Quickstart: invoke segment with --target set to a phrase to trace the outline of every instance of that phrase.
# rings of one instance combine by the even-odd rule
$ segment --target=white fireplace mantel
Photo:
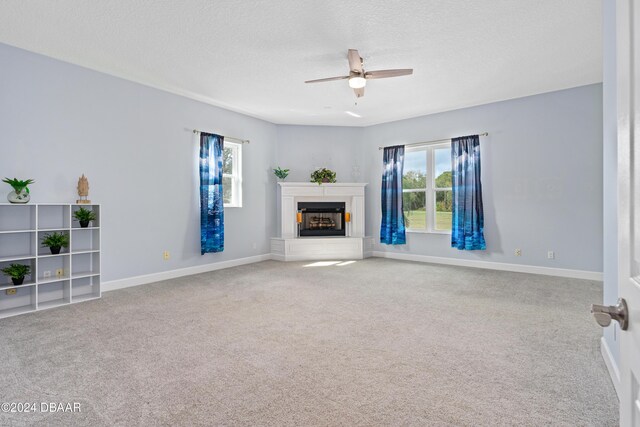
[[[365,242],[364,230],[365,210],[365,189],[366,183],[326,183],[320,184],[308,182],[278,182],[278,236],[272,239],[272,253],[276,259],[287,260],[365,258],[365,247],[369,247],[369,239]],[[345,212],[351,213],[351,219],[345,237],[298,237],[296,216],[299,202],[322,202],[345,202]]]
[[[345,203],[345,211],[351,213],[351,221],[348,237],[364,237],[364,188],[367,183],[332,183],[320,184],[308,182],[278,182],[279,190],[278,198],[280,225],[280,238],[297,238],[297,227],[296,216],[298,202],[328,201]]]

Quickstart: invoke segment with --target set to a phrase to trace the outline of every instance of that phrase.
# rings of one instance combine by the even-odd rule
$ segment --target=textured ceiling
[[[278,123],[362,126],[593,83],[601,82],[601,0],[373,0],[363,1],[253,0],[113,0],[97,1],[75,0],[3,0],[0,4],[0,42],[183,95]],[[367,70],[394,68],[414,68],[413,76],[368,81],[365,97],[357,101],[345,80],[305,85],[304,80],[343,75],[348,72],[347,53],[347,48],[359,49]]]

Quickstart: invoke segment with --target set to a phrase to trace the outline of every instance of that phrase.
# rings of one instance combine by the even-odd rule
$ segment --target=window
[[[224,207],[242,207],[242,145],[237,143],[225,142],[223,152],[223,195]]]
[[[452,205],[451,148],[449,143],[417,147],[406,147],[403,172],[403,198],[405,225],[407,230],[411,232],[422,232],[451,233]]]

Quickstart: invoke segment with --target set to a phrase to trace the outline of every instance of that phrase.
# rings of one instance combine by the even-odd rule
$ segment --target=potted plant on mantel
[[[290,170],[288,169],[283,169],[279,167],[275,168],[277,169],[273,169],[274,173],[280,180],[284,181],[288,175]]]
[[[81,207],[73,213],[74,218],[79,222],[81,228],[87,228],[90,222],[96,220],[96,214],[91,210]]]
[[[319,184],[326,183],[336,183],[336,173],[328,169],[324,168],[320,168],[311,173],[311,181]]]
[[[32,179],[23,180],[19,180],[16,178],[12,179],[6,178],[1,181],[10,185],[14,190],[7,195],[7,199],[10,203],[19,204],[24,204],[29,202],[30,198],[30,193],[28,185],[36,182]]]
[[[26,275],[30,274],[31,270],[30,266],[21,264],[10,264],[9,266],[0,270],[1,271],[8,276],[10,276],[15,287],[23,284]]]
[[[50,234],[45,234],[41,242],[44,247],[49,247],[52,254],[59,254],[62,247],[68,247],[69,243],[69,237],[64,233],[55,232]]]

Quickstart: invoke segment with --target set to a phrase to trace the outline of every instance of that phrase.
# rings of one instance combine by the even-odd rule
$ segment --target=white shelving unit
[[[24,285],[14,286],[8,276],[0,273],[0,318],[71,304],[101,297],[100,274],[100,205],[96,204],[85,205],[69,204],[28,204],[24,205],[3,203],[0,206],[0,269],[12,263],[19,263],[31,266],[31,274],[25,277]],[[69,235],[69,246],[56,255],[51,254],[50,250],[40,244],[42,237],[50,232],[61,232]],[[92,210],[97,218],[88,228],[81,228],[78,222],[73,219],[73,213],[81,207]],[[16,290],[16,294],[8,294],[7,290]]]

